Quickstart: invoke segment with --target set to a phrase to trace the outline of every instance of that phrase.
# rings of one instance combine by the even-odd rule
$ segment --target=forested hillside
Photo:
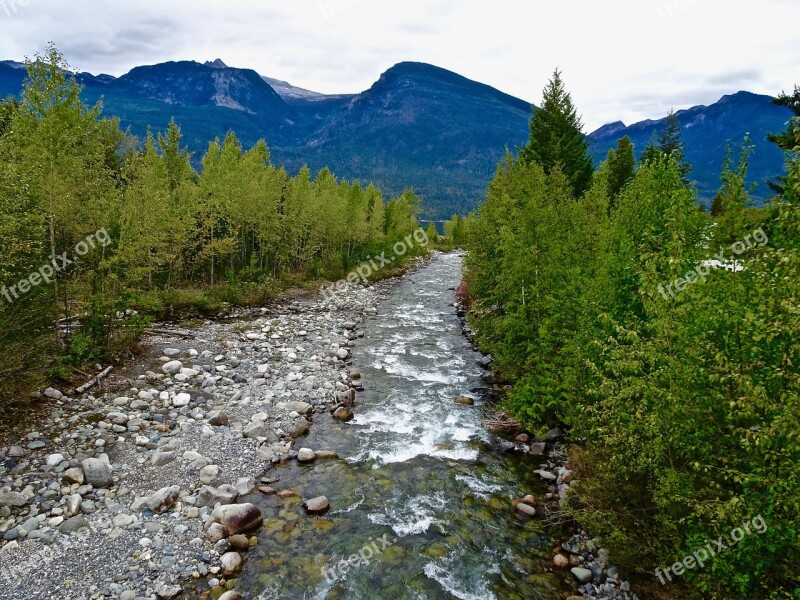
[[[336,280],[369,256],[379,254],[417,229],[418,199],[410,190],[387,202],[375,186],[340,180],[325,168],[314,176],[304,167],[295,176],[270,164],[270,151],[263,139],[245,150],[234,134],[210,142],[201,160],[202,172],[195,171],[178,124],[172,122],[167,131],[148,133],[142,147],[120,130],[119,121],[102,116],[102,105],[87,105],[59,52],[53,48],[28,66],[28,77],[21,98],[0,103],[0,203],[0,295],[0,391],[34,387],[48,378],[69,378],[81,364],[127,355],[151,318],[219,313],[226,305],[264,303],[285,285],[310,280]],[[407,250],[409,255],[425,250],[417,245]]]
[[[584,176],[588,147],[580,142],[581,125],[558,73],[546,90],[542,112],[534,116],[530,144],[517,156],[508,155],[500,166],[470,232],[467,281],[472,323],[481,349],[493,354],[499,379],[513,386],[503,408],[531,432],[561,424],[578,443],[571,459],[580,481],[568,499],[573,515],[605,539],[622,565],[654,583],[653,597],[687,597],[725,599],[800,598],[794,558],[800,550],[800,310],[800,122],[795,118],[786,132],[773,138],[788,155],[788,177],[775,186],[782,195],[764,209],[752,209],[746,180],[750,148],[746,140],[723,157],[725,167],[711,218],[699,209],[679,128],[674,117],[637,164],[629,138],[623,139],[588,181]],[[761,516],[767,528],[708,558],[705,568],[688,571],[667,590],[658,583],[659,573],[741,523]],[[800,118],[800,91],[781,99]]]

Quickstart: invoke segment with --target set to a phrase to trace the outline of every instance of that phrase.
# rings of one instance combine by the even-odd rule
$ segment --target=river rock
[[[296,412],[302,415],[310,414],[313,410],[313,406],[305,402],[297,401],[292,402],[277,404],[277,408],[281,410],[285,410],[289,412]]]
[[[66,498],[65,505],[65,516],[68,518],[72,517],[76,515],[80,512],[81,506],[83,499],[79,494],[73,494]]]
[[[557,568],[564,569],[569,567],[570,563],[569,558],[560,553],[555,555],[553,559],[553,563]]]
[[[165,363],[162,367],[162,372],[167,375],[175,375],[179,373],[183,367],[183,364],[179,361],[176,360]]]
[[[351,388],[345,391],[337,391],[334,396],[336,404],[341,405],[345,407],[351,407],[355,406],[356,394],[355,390]]]
[[[49,455],[46,459],[46,465],[50,467],[55,467],[62,463],[65,459],[63,454],[58,453]]]
[[[577,581],[582,584],[587,584],[591,582],[593,578],[593,574],[590,570],[583,568],[576,567],[571,569],[571,572]]]
[[[211,487],[206,485],[202,487],[197,496],[197,507],[213,507],[218,503],[224,505],[229,505],[233,503],[236,498],[235,494],[223,489]]]
[[[221,506],[214,511],[213,516],[228,532],[231,535],[235,535],[245,533],[257,528],[263,523],[263,516],[260,509],[252,504],[233,505]]]
[[[291,438],[298,438],[308,433],[312,424],[304,418],[301,418],[294,421],[291,427],[290,434]]]
[[[219,523],[212,523],[206,532],[206,535],[210,543],[215,544],[220,541],[228,537],[228,533],[226,529]]]
[[[241,556],[238,552],[230,552],[223,555],[220,560],[223,575],[228,576],[232,576],[238,574],[243,569],[243,560]]]
[[[301,448],[298,453],[297,460],[302,463],[312,462],[316,459],[316,455],[314,451],[310,449],[306,448]]]
[[[465,396],[461,396],[455,399],[455,403],[460,405],[467,406],[474,406],[475,402],[474,398],[469,397]]]
[[[520,502],[516,507],[517,511],[527,516],[532,517],[536,516],[536,509],[528,504]]]
[[[156,492],[148,498],[147,505],[150,510],[157,513],[162,513],[172,508],[178,500],[180,495],[180,489],[177,485],[170,487],[164,488]]]
[[[213,426],[218,427],[228,426],[230,424],[228,415],[222,412],[213,412],[208,414],[208,419],[209,425]]]
[[[71,484],[83,485],[85,481],[84,473],[81,468],[75,467],[66,470],[62,476],[62,478],[66,483]]]
[[[220,596],[219,600],[245,600],[245,597],[239,593],[235,591],[229,591]]]
[[[247,536],[240,534],[228,537],[228,541],[232,548],[239,550],[245,551],[249,549],[249,539]]]
[[[352,411],[348,408],[341,406],[333,413],[333,417],[337,420],[344,422],[348,422],[354,419],[354,415]]]
[[[77,532],[89,528],[89,522],[82,516],[76,516],[67,520],[61,524],[60,529],[61,533],[66,534]]]
[[[187,393],[178,393],[172,401],[172,405],[175,407],[180,408],[187,406],[191,403],[191,395]]]
[[[202,483],[207,485],[211,484],[216,481],[219,477],[220,473],[220,467],[216,465],[210,465],[201,469],[199,473],[199,478]]]
[[[183,592],[182,586],[176,585],[170,585],[164,584],[157,589],[156,594],[159,600],[175,600],[180,597]]]
[[[17,492],[4,492],[0,494],[0,506],[8,506],[21,507],[26,505],[27,501],[26,497],[22,494]]]
[[[45,397],[55,400],[60,400],[64,397],[63,393],[56,389],[52,388],[47,388],[44,392]]]
[[[159,467],[164,466],[174,461],[178,457],[178,453],[174,451],[168,452],[157,450],[152,454],[151,464],[155,467]]]
[[[86,481],[93,486],[97,488],[103,488],[113,486],[113,474],[111,465],[105,460],[94,458],[88,458],[81,463]]]
[[[329,500],[324,495],[307,501],[303,503],[303,507],[309,514],[316,515],[324,514],[330,507]]]

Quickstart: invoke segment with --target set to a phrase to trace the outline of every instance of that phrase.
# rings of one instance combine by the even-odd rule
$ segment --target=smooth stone
[[[77,532],[89,528],[89,524],[87,520],[82,516],[75,516],[63,522],[60,528],[61,533],[66,534]]]
[[[309,514],[316,515],[325,513],[330,507],[329,500],[325,496],[321,496],[307,501],[303,503],[303,507]]]
[[[301,448],[298,453],[297,460],[302,463],[312,462],[316,459],[316,455],[314,451],[310,449],[306,448]]]
[[[175,375],[179,373],[183,367],[183,364],[178,360],[165,363],[162,367],[162,372],[167,375]]]
[[[104,488],[113,485],[113,472],[110,464],[103,460],[95,458],[90,458],[85,460],[81,463],[84,473],[86,481],[93,486],[97,488]]]
[[[220,562],[223,575],[230,576],[238,574],[243,569],[243,560],[241,556],[238,552],[228,552],[221,557]]]
[[[156,492],[148,498],[147,503],[148,508],[154,512],[161,513],[171,509],[176,503],[180,496],[180,488],[177,486],[173,486],[164,488]]]
[[[576,567],[571,569],[571,572],[578,582],[582,584],[587,584],[591,582],[593,578],[593,574],[590,570],[583,568]]]
[[[235,535],[245,533],[257,528],[263,523],[263,516],[260,509],[252,504],[240,504],[236,505],[225,505],[218,508],[213,512],[213,517],[228,531],[230,535]]]

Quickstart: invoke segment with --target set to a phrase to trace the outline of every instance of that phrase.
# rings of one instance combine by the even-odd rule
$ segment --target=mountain
[[[694,165],[690,176],[697,186],[700,199],[708,205],[720,186],[720,178],[726,154],[726,147],[730,142],[737,153],[747,136],[751,139],[752,154],[750,158],[749,182],[757,184],[752,197],[762,202],[771,195],[766,182],[783,173],[783,154],[778,148],[766,140],[767,133],[783,131],[792,113],[787,109],[773,104],[770,97],[746,92],[723,96],[717,103],[708,106],[698,106],[676,113],[687,148],[687,159]],[[616,146],[617,140],[627,134],[633,142],[638,157],[644,151],[650,139],[664,129],[665,119],[643,121],[627,127],[620,122],[607,125],[590,134],[591,150],[596,162],[604,160],[609,149]]]
[[[412,185],[433,217],[431,208],[439,208],[438,217],[471,210],[481,200],[507,145],[512,148],[523,143],[527,137],[531,105],[488,86],[475,82],[449,71],[421,63],[401,63],[391,68],[368,90],[350,99],[296,149],[282,153],[285,163],[295,168],[305,162],[315,168],[331,164],[339,174],[349,178],[370,176],[394,194]]]
[[[182,61],[137,67],[121,77],[77,73],[87,102],[102,101],[105,114],[118,116],[131,133],[142,138],[149,128],[163,132],[173,117],[180,124],[196,165],[211,140],[233,130],[246,148],[262,137],[270,144],[273,161],[295,171],[307,163],[313,172],[327,166],[339,176],[377,182],[386,194],[395,194],[412,185],[423,200],[426,218],[439,218],[470,211],[479,204],[506,148],[512,150],[526,143],[532,104],[447,70],[423,63],[405,62],[388,69],[371,88],[359,94],[326,94],[309,90],[244,69],[230,67],[220,59],[204,63]],[[783,158],[779,150],[766,141],[766,134],[783,130],[790,114],[787,109],[773,105],[769,97],[740,92],[709,106],[699,106],[677,113],[701,198],[708,203],[717,190],[727,140],[739,143],[748,131],[754,147],[750,174],[757,184],[756,197],[763,200],[769,194],[764,182],[782,172]],[[621,136],[629,135],[641,154],[650,138],[664,126],[663,120],[650,120],[628,126],[621,122],[609,123],[588,136],[595,161],[599,164]],[[10,60],[0,62],[0,97],[19,94],[26,74],[23,65]]]

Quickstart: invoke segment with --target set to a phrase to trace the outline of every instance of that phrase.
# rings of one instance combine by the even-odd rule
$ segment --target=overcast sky
[[[405,0],[394,2],[375,0],[236,0],[148,0],[103,2],[88,0],[0,0],[0,59],[21,59],[43,49],[46,43],[53,40],[76,70],[122,75],[134,66],[173,60],[206,60],[221,58],[231,66],[246,67],[304,88],[330,93],[358,92],[368,88],[388,67],[403,60],[425,61],[451,70],[537,104],[552,69],[559,66],[589,131],[615,119],[630,123],[647,118],[661,118],[670,109],[713,103],[725,94],[744,89],[773,95],[800,82],[800,0],[578,0],[547,2],[524,0]]]

